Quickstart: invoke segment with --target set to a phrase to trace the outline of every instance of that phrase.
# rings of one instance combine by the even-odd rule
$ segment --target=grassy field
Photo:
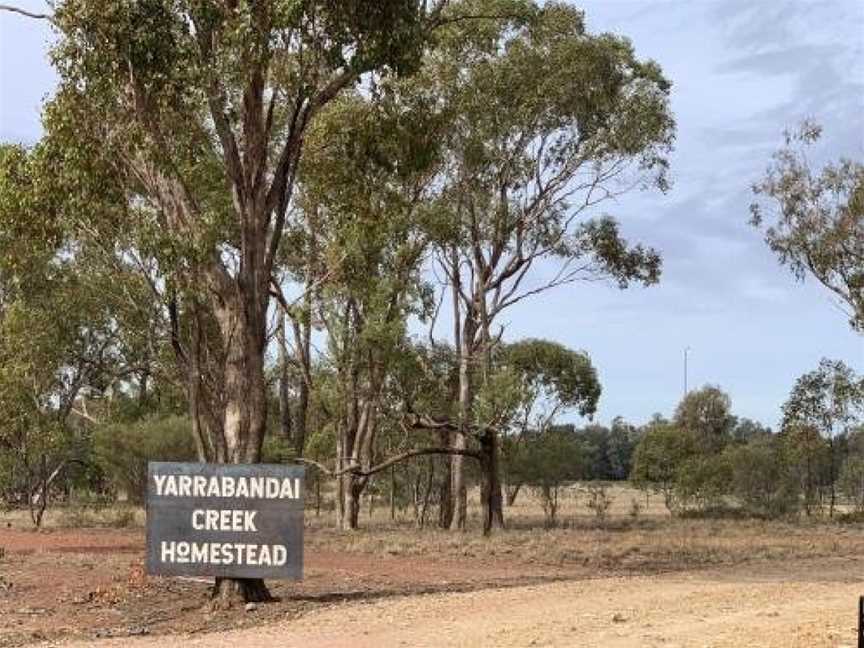
[[[451,533],[432,526],[418,530],[408,511],[391,521],[389,508],[378,506],[370,518],[367,510],[359,531],[348,533],[335,531],[333,513],[307,516],[307,547],[370,554],[410,556],[469,557],[500,556],[531,564],[557,566],[580,565],[602,569],[651,572],[711,565],[735,564],[750,560],[774,560],[859,555],[864,551],[864,524],[838,524],[825,518],[788,520],[681,518],[671,516],[658,496],[650,497],[647,504],[643,493],[627,486],[615,485],[608,490],[613,503],[603,521],[587,506],[587,493],[577,487],[562,500],[557,528],[545,528],[541,503],[529,492],[521,493],[515,505],[504,510],[508,528],[484,539],[479,533],[480,511],[475,498],[469,503],[469,530],[464,533]],[[632,501],[640,502],[640,511],[633,515]]]
[[[306,511],[306,550],[396,556],[421,556],[431,558],[473,558],[504,557],[528,565],[595,567],[599,569],[651,572],[711,565],[734,564],[749,560],[780,560],[864,554],[864,524],[841,524],[823,517],[788,520],[685,518],[670,516],[658,495],[647,498],[644,493],[628,486],[612,485],[608,491],[612,504],[602,520],[587,506],[588,495],[582,486],[574,486],[561,500],[557,527],[547,529],[539,500],[529,491],[521,492],[514,506],[505,508],[507,528],[487,538],[480,536],[480,511],[476,492],[469,499],[469,528],[462,534],[437,529],[434,519],[419,530],[410,509],[397,510],[393,520],[387,502],[381,501],[370,511],[367,501],[361,516],[361,529],[351,532],[337,531],[333,510]],[[48,511],[43,524],[45,531],[84,528],[142,528],[145,523],[144,510],[138,507],[116,505],[105,508],[57,507]],[[0,525],[27,530],[30,520],[24,511],[0,513]]]

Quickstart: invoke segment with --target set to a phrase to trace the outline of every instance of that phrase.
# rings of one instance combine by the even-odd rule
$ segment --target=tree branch
[[[459,455],[471,457],[480,460],[482,455],[479,451],[442,446],[438,447],[417,448],[403,452],[388,459],[377,465],[364,470],[358,465],[353,465],[338,471],[331,470],[323,464],[315,460],[304,458],[295,458],[296,462],[314,466],[329,477],[334,478],[348,473],[360,477],[368,477],[413,457],[438,454],[449,455]]]
[[[19,14],[29,18],[48,21],[54,23],[55,21],[53,15],[49,14],[37,13],[32,12],[13,6],[4,4],[0,4],[0,11],[5,11]]]

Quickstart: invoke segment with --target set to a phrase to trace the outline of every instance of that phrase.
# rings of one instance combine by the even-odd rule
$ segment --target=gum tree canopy
[[[774,154],[765,176],[752,187],[757,200],[751,205],[751,224],[764,230],[765,241],[783,264],[788,266],[798,280],[810,275],[831,291],[847,307],[853,329],[864,333],[864,164],[857,160],[843,159],[827,164],[820,170],[814,170],[807,158],[807,148],[815,144],[821,135],[821,126],[811,122],[803,122],[796,131],[785,133],[785,146]]]
[[[543,291],[583,281],[607,281],[622,288],[638,283],[648,287],[660,280],[661,260],[657,250],[627,241],[614,217],[600,211],[618,196],[636,188],[667,190],[668,155],[674,140],[674,120],[669,107],[670,84],[655,61],[640,60],[627,38],[589,32],[582,12],[571,6],[549,2],[526,24],[481,40],[462,38],[449,44],[450,56],[435,60],[435,76],[456,117],[444,143],[448,165],[443,191],[445,204],[452,214],[452,235],[440,245],[439,261],[453,296],[454,337],[460,360],[458,431],[453,440],[455,446],[466,448],[473,428],[485,426],[475,411],[476,394],[486,380],[501,318],[511,306]],[[467,507],[464,457],[454,454],[451,467],[452,529],[465,528]],[[495,473],[496,434],[486,425],[481,442],[490,449],[490,501],[484,503],[488,525],[503,526],[503,510]]]
[[[70,0],[57,5],[54,20],[62,36],[52,55],[61,77],[60,90],[46,113],[49,136],[62,141],[64,167],[80,171],[82,184],[94,183],[93,164],[122,184],[131,208],[115,226],[135,228],[152,219],[151,235],[164,271],[181,290],[195,291],[197,301],[215,317],[224,357],[222,430],[209,430],[209,458],[217,461],[254,462],[259,459],[265,421],[264,351],[272,269],[278,249],[306,129],[322,107],[370,70],[409,71],[419,58],[418,44],[425,20],[417,3],[407,0],[380,3],[346,2],[173,2],[158,0],[110,3]]]
[[[259,1],[123,0],[107,3],[90,0],[67,0],[56,3],[50,20],[60,35],[51,55],[60,77],[58,93],[46,108],[44,158],[64,188],[66,214],[92,243],[125,248],[124,258],[148,258],[154,291],[169,296],[175,354],[187,364],[191,404],[200,458],[220,462],[259,462],[266,421],[265,348],[271,281],[306,131],[323,107],[362,78],[412,72],[419,64],[429,29],[441,20],[447,1],[430,3],[413,0],[265,0]],[[224,581],[217,588],[223,597],[266,598],[268,594],[261,581]],[[204,415],[196,415],[198,396],[209,389]],[[203,363],[220,368],[204,377]]]

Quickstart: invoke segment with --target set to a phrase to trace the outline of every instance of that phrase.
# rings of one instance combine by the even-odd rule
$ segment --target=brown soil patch
[[[304,582],[270,582],[271,591],[280,601],[259,606],[252,614],[242,609],[212,615],[207,611],[209,583],[202,580],[148,577],[143,573],[144,541],[143,532],[106,529],[34,532],[0,529],[0,544],[7,552],[0,565],[0,646],[16,646],[42,640],[128,636],[147,634],[210,632],[296,617],[316,608],[358,600],[369,601],[388,597],[514,586],[588,576],[587,570],[537,566],[527,569],[519,563],[474,558],[437,560],[412,556],[376,556],[330,552],[313,549],[306,552]]]
[[[269,583],[278,602],[213,614],[208,611],[209,583],[200,580],[153,578],[143,574],[144,537],[143,530],[77,529],[35,532],[8,528],[0,530],[0,642],[3,647],[38,643],[90,645],[113,637],[110,646],[226,646],[304,645],[313,648],[352,646],[587,646],[853,646],[857,596],[864,593],[864,560],[860,559],[864,536],[857,527],[698,521],[645,522],[631,527],[509,531],[486,540],[475,535],[376,527],[356,534],[338,534],[326,528],[307,528],[305,581]]]
[[[163,648],[167,646],[209,648],[302,646],[309,648],[382,648],[401,645],[416,648],[523,648],[527,646],[598,648],[706,648],[850,648],[855,645],[857,598],[864,582],[851,574],[860,574],[864,561],[846,558],[812,560],[788,569],[782,579],[774,566],[760,562],[749,567],[656,576],[611,577],[517,587],[357,601],[322,607],[303,616],[254,627],[199,636],[189,635],[154,638],[126,638],[109,642],[105,647]]]

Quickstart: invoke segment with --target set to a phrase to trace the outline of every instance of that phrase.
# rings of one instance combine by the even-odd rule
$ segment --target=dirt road
[[[731,569],[658,576],[618,577],[469,592],[391,598],[364,603],[344,603],[310,613],[296,620],[210,635],[159,637],[100,642],[99,646],[165,647],[170,645],[213,648],[241,646],[245,648],[284,647],[322,648],[453,647],[594,646],[608,648],[708,646],[838,647],[854,645],[858,595],[864,593],[864,561],[846,558],[787,565],[766,563]]]

